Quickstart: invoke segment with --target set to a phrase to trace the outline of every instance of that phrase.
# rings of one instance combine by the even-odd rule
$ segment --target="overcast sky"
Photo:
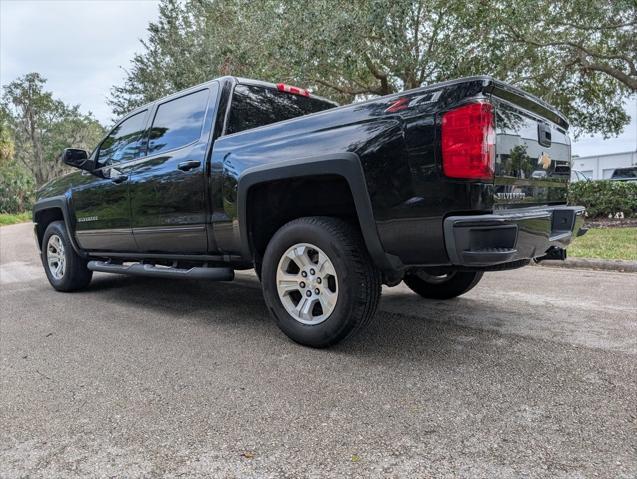
[[[98,120],[108,124],[112,118],[111,110],[106,101],[112,86],[121,83],[124,77],[122,67],[127,68],[134,53],[141,50],[140,39],[147,37],[147,24],[158,18],[158,2],[150,0],[0,0],[0,77],[3,85],[27,73],[35,71],[43,75],[48,81],[45,87],[67,103],[81,105],[83,111],[92,111]]]
[[[157,19],[158,9],[156,0],[0,0],[0,83],[3,85],[26,73],[36,71],[48,79],[47,88],[67,103],[81,105],[83,111],[92,111],[101,122],[109,124],[113,118],[106,99],[112,86],[122,82],[124,75],[122,67],[127,68],[134,53],[141,50],[139,40],[147,35],[146,28],[149,22]],[[637,99],[633,98],[626,106],[633,119],[619,138],[603,141],[600,137],[583,138],[573,144],[573,153],[581,156],[624,151],[635,151],[637,147]]]

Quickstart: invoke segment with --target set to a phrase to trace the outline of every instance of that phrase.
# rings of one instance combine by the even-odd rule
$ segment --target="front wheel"
[[[425,298],[436,299],[448,299],[456,297],[465,293],[474,288],[483,276],[483,272],[452,272],[441,275],[434,275],[421,271],[407,273],[404,279],[405,284],[413,291]]]
[[[358,230],[342,220],[329,217],[306,217],[289,222],[277,231],[269,243],[263,259],[262,282],[265,300],[279,327],[291,339],[303,345],[320,348],[335,344],[369,323],[375,313],[381,291],[381,280],[379,271],[374,267]]]
[[[86,260],[82,259],[74,250],[68,236],[65,224],[61,221],[55,221],[48,225],[43,237],[41,257],[45,272],[50,283],[56,290],[65,292],[79,290],[87,287],[91,280],[92,276],[92,271],[87,268]]]

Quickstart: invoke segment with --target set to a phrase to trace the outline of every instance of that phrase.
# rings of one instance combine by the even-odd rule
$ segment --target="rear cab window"
[[[298,95],[280,91],[271,87],[256,85],[237,84],[233,93],[231,106],[226,129],[226,134],[230,134],[267,125],[273,123],[321,111],[336,107],[333,103],[317,98]]]

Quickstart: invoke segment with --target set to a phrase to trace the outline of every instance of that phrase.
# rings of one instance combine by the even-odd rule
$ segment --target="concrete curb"
[[[637,272],[637,262],[631,261],[594,259],[576,258],[568,258],[564,261],[555,261],[551,260],[543,261],[538,266],[556,267],[580,269],[590,269],[610,271],[625,272],[633,273]],[[531,264],[536,264],[532,262]]]

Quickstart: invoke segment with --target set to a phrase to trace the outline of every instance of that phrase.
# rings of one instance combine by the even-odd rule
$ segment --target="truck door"
[[[94,154],[97,168],[90,173],[83,172],[79,184],[72,190],[72,204],[76,221],[76,237],[79,244],[83,249],[105,251],[136,251],[136,246],[132,232],[130,220],[129,187],[129,176],[134,164],[143,154],[143,138],[148,111],[144,110],[133,114],[121,121],[102,142]]]
[[[202,88],[167,99],[155,107],[149,132],[147,154],[143,161],[137,163],[130,180],[131,214],[132,229],[139,251],[147,253],[204,253],[208,251],[207,227],[209,214],[207,194],[206,158],[208,151],[214,106],[219,86],[216,82]]]

